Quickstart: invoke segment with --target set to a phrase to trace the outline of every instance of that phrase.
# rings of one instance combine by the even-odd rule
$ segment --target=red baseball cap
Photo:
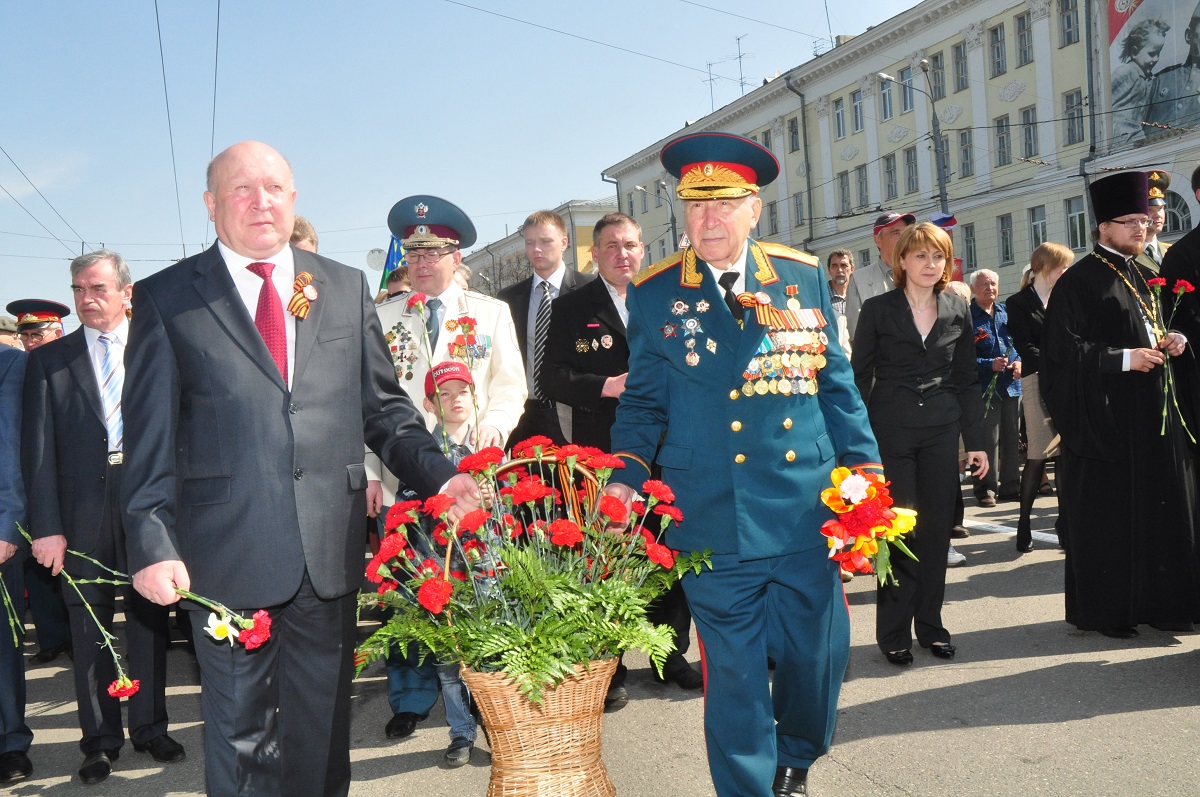
[[[425,396],[432,396],[436,393],[436,389],[448,381],[455,380],[463,381],[469,385],[473,385],[473,379],[469,369],[465,364],[457,361],[443,361],[433,366],[426,375],[425,382]]]

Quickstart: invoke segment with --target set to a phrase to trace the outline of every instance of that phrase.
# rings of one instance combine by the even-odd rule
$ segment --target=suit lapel
[[[590,284],[579,290],[591,290],[593,294],[591,300],[596,309],[595,317],[613,331],[614,337],[618,336],[623,340],[626,336],[625,328],[612,298],[602,278],[599,277]]]
[[[193,285],[220,325],[237,346],[269,377],[286,393],[287,388],[279,371],[237,290],[215,244],[196,263]]]
[[[105,416],[101,402],[96,374],[89,357],[84,333],[82,328],[63,338],[59,343],[64,349],[64,355],[67,359],[68,369],[102,426],[104,425]]]
[[[293,371],[293,385],[298,382],[311,355],[316,339],[316,333],[320,325],[326,303],[319,300],[326,286],[319,260],[306,251],[293,248],[295,271],[297,276],[306,271],[313,276],[312,284],[317,292],[317,299],[310,302],[308,316],[303,319],[296,317],[295,360]],[[287,305],[293,297],[285,296],[281,298],[287,313]]]

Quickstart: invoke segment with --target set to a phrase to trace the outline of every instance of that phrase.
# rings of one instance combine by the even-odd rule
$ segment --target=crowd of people
[[[252,651],[206,637],[207,610],[189,603],[181,613],[200,665],[208,794],[346,795],[351,782],[349,737],[356,594],[362,582],[365,544],[378,544],[387,510],[399,500],[448,493],[454,519],[490,500],[454,466],[465,454],[538,436],[611,451],[626,462],[606,490],[630,504],[647,477],[667,482],[688,522],[666,532],[670,548],[711,552],[712,568],[689,574],[651,608],[651,620],[671,627],[677,645],[658,678],[686,690],[704,689],[708,763],[718,795],[807,795],[807,769],[829,749],[850,639],[842,581],[818,530],[829,515],[819,496],[836,465],[885,474],[896,505],[918,511],[911,558],[893,557],[894,579],[877,587],[876,643],[888,663],[911,665],[914,643],[943,661],[958,654],[941,614],[947,567],[964,563],[950,539],[963,536],[963,473],[980,507],[1019,499],[1018,552],[1032,551],[1031,510],[1051,464],[1062,507],[1055,527],[1066,556],[1066,621],[1123,640],[1144,623],[1172,632],[1191,631],[1200,614],[1195,431],[1200,429],[1200,372],[1187,352],[1200,334],[1200,302],[1185,285],[1200,284],[1200,240],[1195,232],[1171,249],[1160,241],[1166,176],[1126,171],[1092,182],[1096,248],[1072,266],[1073,250],[1051,242],[1035,248],[1019,292],[1000,302],[998,273],[982,268],[956,283],[953,237],[943,226],[890,210],[874,220],[878,263],[857,269],[847,249],[829,254],[827,278],[814,256],[750,237],[763,209],[757,192],[779,174],[771,151],[742,136],[699,132],[669,142],[661,162],[676,179],[689,246],[646,268],[641,226],[622,212],[603,216],[592,231],[593,275],[567,269],[568,227],[555,212],[537,211],[521,227],[532,273],[494,298],[471,289],[461,253],[476,242],[474,223],[456,204],[426,193],[398,200],[387,221],[407,256],[376,297],[362,273],[320,256],[316,229],[293,211],[296,194],[288,161],[264,143],[240,142],[212,159],[203,198],[219,238],[213,248],[135,282],[121,254],[104,249],[75,258],[68,270],[80,329],[62,334],[70,307],[41,299],[11,302],[0,332],[0,569],[10,596],[27,595],[39,646],[31,665],[73,656],[84,784],[108,778],[126,741],[113,661],[98,645],[122,598],[129,663],[142,684],[129,701],[128,736],[135,750],[170,764],[186,756],[167,730],[165,657],[171,608],[189,590],[241,611],[267,610],[274,628],[270,644]],[[478,714],[454,663],[423,659],[416,645],[388,656],[389,739],[410,737],[442,695],[449,729],[446,766],[469,763],[479,731]],[[32,773],[20,647],[0,646],[0,783],[18,782]],[[609,712],[628,703],[620,665],[604,699]],[[702,672],[686,660],[693,621],[704,652]],[[133,573],[131,586],[104,583],[109,571]],[[64,591],[62,570],[86,583]]]

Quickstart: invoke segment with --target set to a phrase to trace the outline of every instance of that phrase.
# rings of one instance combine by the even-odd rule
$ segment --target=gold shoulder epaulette
[[[647,279],[677,264],[681,261],[683,255],[683,251],[677,251],[641,271],[633,277],[632,282],[635,286],[639,285]]]
[[[814,267],[819,267],[819,261],[817,257],[811,254],[799,251],[787,246],[781,244],[770,242],[758,242],[764,252],[770,256],[786,259],[802,263]]]

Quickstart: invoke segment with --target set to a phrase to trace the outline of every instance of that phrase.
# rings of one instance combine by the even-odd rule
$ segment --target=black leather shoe
[[[951,660],[955,658],[956,649],[954,645],[947,643],[934,643],[929,646],[930,653],[935,657],[947,660]]]
[[[143,744],[133,744],[134,749],[139,752],[147,752],[157,761],[165,763],[174,763],[184,760],[186,755],[184,747],[165,733]]]
[[[461,737],[453,738],[444,755],[444,759],[447,766],[451,768],[457,768],[469,763],[473,746],[473,742]]]
[[[119,758],[119,750],[101,750],[88,754],[78,771],[83,784],[91,785],[98,783],[104,780],[111,774],[113,762]]]
[[[772,794],[776,797],[807,797],[807,780],[808,768],[802,768],[788,767],[778,766],[772,787]]]
[[[1116,626],[1107,628],[1097,629],[1100,634],[1107,637],[1117,639],[1130,639],[1139,636],[1137,629],[1131,626]]]
[[[398,739],[407,737],[413,734],[419,722],[425,719],[427,715],[421,715],[410,712],[395,713],[385,727],[385,733],[388,738]]]
[[[914,660],[911,650],[906,649],[897,651],[884,652],[884,656],[889,663],[899,666],[907,666],[912,664]]]
[[[604,712],[611,713],[619,710],[627,705],[628,701],[627,689],[622,685],[610,685],[604,700]]]
[[[73,661],[73,655],[70,642],[68,642],[55,646],[49,648],[41,649],[36,653],[31,656],[31,661],[38,664],[47,664],[52,662],[57,659],[59,655],[66,653]]]
[[[654,679],[664,684],[673,682],[686,691],[698,690],[703,687],[703,676],[685,660],[680,663],[676,663],[670,670],[664,668],[664,674],[662,678],[654,671]]]
[[[1016,550],[1021,553],[1026,553],[1031,552],[1035,549],[1031,538],[1029,541],[1018,539],[1016,543]]]
[[[8,784],[16,782],[28,777],[32,772],[32,763],[25,751],[11,751],[0,754],[0,784]]]

